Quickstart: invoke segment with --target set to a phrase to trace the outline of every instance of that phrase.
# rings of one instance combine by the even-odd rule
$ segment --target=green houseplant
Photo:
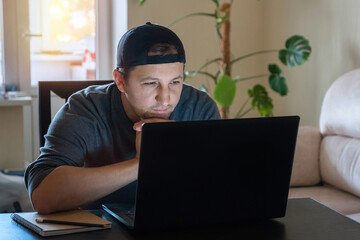
[[[168,25],[170,27],[184,19],[195,16],[202,16],[211,17],[215,22],[216,30],[219,37],[221,53],[220,57],[215,58],[205,62],[201,67],[193,71],[188,71],[184,74],[186,78],[193,78],[200,74],[205,75],[215,83],[213,95],[214,100],[217,102],[222,119],[228,118],[229,108],[233,103],[237,89],[237,84],[247,80],[267,77],[270,88],[281,96],[286,96],[288,92],[286,78],[283,76],[281,68],[276,64],[268,64],[268,74],[256,75],[242,78],[238,76],[232,77],[231,72],[232,65],[247,58],[260,54],[277,53],[279,59],[285,66],[290,67],[299,66],[309,59],[311,52],[311,47],[308,40],[301,36],[295,35],[287,39],[285,45],[285,49],[268,50],[264,50],[251,53],[232,59],[231,60],[230,41],[230,12],[233,0],[230,3],[226,2],[220,5],[218,0],[211,0],[215,5],[215,9],[214,13],[197,12],[188,14],[180,17]],[[256,84],[247,91],[248,97],[244,104],[240,108],[235,117],[238,118],[242,117],[250,111],[255,109],[259,112],[261,116],[272,116],[274,107],[271,98],[265,88],[262,84]],[[204,70],[208,65],[218,63],[220,67],[215,74]],[[144,4],[146,0],[140,0],[140,5]]]

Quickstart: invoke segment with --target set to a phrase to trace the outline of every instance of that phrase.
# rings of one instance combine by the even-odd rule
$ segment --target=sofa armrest
[[[290,186],[294,187],[297,186],[311,186],[319,184],[321,182],[319,162],[320,143],[322,138],[320,131],[318,128],[307,126],[300,126],[299,129],[295,153],[291,179]]]

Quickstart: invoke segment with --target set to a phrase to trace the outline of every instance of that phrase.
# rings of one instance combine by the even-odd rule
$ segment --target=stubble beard
[[[151,107],[149,111],[147,111],[141,115],[141,118],[144,119],[154,118],[169,119],[169,118],[171,114],[173,109],[172,105],[168,105],[167,107],[169,110],[169,111],[163,114],[159,114],[154,112],[153,109],[160,108],[157,106]]]

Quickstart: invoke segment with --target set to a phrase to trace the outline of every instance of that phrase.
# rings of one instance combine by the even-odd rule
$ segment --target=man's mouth
[[[154,108],[156,109],[152,109],[155,113],[159,114],[163,114],[168,112],[169,110],[169,108]]]
[[[169,112],[170,110],[171,112],[172,107],[171,105],[161,106],[163,105],[159,105],[158,106],[154,106],[150,109],[155,113],[158,114],[165,114]]]

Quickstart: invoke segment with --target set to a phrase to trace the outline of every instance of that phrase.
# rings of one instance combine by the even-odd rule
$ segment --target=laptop
[[[299,116],[218,120],[160,123],[151,123],[143,125],[135,206],[128,206],[120,204],[103,204],[104,210],[130,228],[137,231],[174,228],[180,228],[216,224],[223,224],[244,220],[277,218],[285,216],[291,173],[299,122]]]

